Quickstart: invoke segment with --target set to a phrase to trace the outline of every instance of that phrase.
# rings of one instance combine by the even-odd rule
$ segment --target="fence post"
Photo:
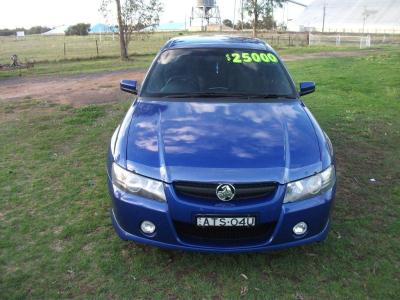
[[[64,54],[64,60],[66,57],[66,44],[64,41],[64,52],[63,50]]]
[[[98,58],[99,54],[98,42],[96,38],[95,42],[96,44],[96,48],[97,56]]]
[[[339,34],[337,37],[336,35],[336,46],[340,46],[341,44],[341,38]]]

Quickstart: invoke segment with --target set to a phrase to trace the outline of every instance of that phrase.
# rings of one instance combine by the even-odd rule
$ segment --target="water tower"
[[[219,8],[216,3],[216,0],[196,0],[195,4],[196,5],[192,7],[192,11],[190,19],[190,26],[195,26],[195,20],[201,20],[201,30],[207,31],[210,25],[216,25],[220,30],[221,26],[221,21],[220,12]]]

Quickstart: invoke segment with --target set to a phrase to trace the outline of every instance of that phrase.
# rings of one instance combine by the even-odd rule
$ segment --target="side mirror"
[[[315,90],[316,86],[314,82],[301,82],[300,85],[300,96],[302,96],[313,93]]]
[[[137,81],[133,80],[122,80],[120,83],[120,89],[125,92],[133,94],[137,94]]]

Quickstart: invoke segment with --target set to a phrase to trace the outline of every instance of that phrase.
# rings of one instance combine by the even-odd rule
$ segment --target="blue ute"
[[[109,193],[112,200],[111,218],[116,232],[123,239],[165,248],[209,252],[242,252],[261,251],[291,247],[324,240],[329,232],[330,212],[336,189],[336,175],[333,149],[330,141],[300,97],[315,91],[314,82],[301,82],[299,92],[276,52],[262,40],[237,37],[215,36],[200,37],[199,36],[173,38],[160,50],[141,86],[135,80],[121,80],[121,90],[137,95],[127,114],[112,136],[107,163]]]

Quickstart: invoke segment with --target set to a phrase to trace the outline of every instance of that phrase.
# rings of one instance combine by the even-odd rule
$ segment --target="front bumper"
[[[279,187],[273,198],[264,202],[236,205],[191,203],[178,198],[170,185],[166,185],[166,192],[168,203],[163,203],[135,196],[125,193],[112,184],[108,177],[109,192],[113,202],[113,207],[111,214],[113,226],[121,239],[134,241],[163,248],[204,252],[224,253],[235,252],[253,252],[287,248],[321,241],[325,239],[329,231],[330,219],[330,212],[335,193],[335,187],[330,191],[307,200],[291,203],[281,204],[285,190],[284,186]],[[271,231],[264,239],[232,241],[211,241],[204,239],[191,240],[181,234],[177,229],[177,222],[191,226],[194,222],[194,217],[199,214],[230,215],[257,215],[258,223],[267,223],[272,224]],[[153,235],[145,235],[140,229],[140,223],[147,219],[156,225],[157,229]],[[302,221],[307,223],[308,231],[302,236],[295,236],[292,230],[293,226]]]

